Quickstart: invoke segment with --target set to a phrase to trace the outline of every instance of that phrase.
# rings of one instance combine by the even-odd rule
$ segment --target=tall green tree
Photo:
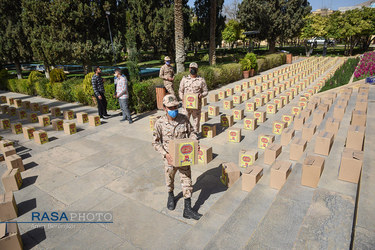
[[[17,76],[20,80],[22,77],[21,62],[30,59],[32,55],[31,47],[27,41],[26,36],[23,29],[21,19],[19,18],[22,12],[21,4],[21,0],[14,0],[12,1],[0,1],[0,56],[6,61],[14,63],[16,68]]]
[[[233,48],[234,43],[240,39],[241,39],[241,27],[239,22],[233,19],[232,19],[226,24],[225,28],[222,33],[222,37],[225,42],[229,43],[232,48]]]
[[[264,0],[260,1],[256,0],[245,0],[240,4],[239,11],[239,16],[241,23],[248,31],[253,30],[259,30],[260,32],[258,36],[260,40],[267,40],[270,52],[274,52],[275,50],[277,39],[288,37],[292,37],[300,32],[303,26],[303,17],[307,15],[311,10],[311,6],[307,0]]]

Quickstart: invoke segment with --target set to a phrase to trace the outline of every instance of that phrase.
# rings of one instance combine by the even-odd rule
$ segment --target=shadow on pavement
[[[33,199],[28,200],[18,203],[17,208],[18,206],[18,216],[20,216],[27,213],[28,212],[36,208],[36,198],[31,198]]]
[[[24,249],[32,249],[44,240],[46,239],[46,235],[45,231],[44,226],[42,226],[33,229],[25,233],[21,236],[23,244]]]

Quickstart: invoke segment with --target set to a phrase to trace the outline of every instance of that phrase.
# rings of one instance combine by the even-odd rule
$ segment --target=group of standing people
[[[120,108],[122,112],[122,119],[119,121],[122,122],[128,120],[130,125],[133,122],[131,116],[128,106],[129,100],[128,81],[125,75],[123,75],[120,68],[116,68],[114,74],[115,92],[113,96],[119,100]],[[103,119],[107,119],[111,117],[107,112],[107,101],[105,95],[104,80],[101,76],[102,72],[101,68],[98,65],[95,69],[94,74],[91,81],[95,97],[97,102],[98,108],[98,113],[102,121]]]
[[[177,99],[173,87],[174,75],[174,71],[171,65],[171,61],[169,57],[165,57],[165,64],[161,67],[159,76],[164,80],[164,85],[168,93],[163,99],[163,107],[165,114],[156,121],[153,134],[153,147],[163,156],[165,179],[168,193],[167,206],[168,210],[174,210],[176,205],[174,193],[174,179],[178,170],[182,187],[184,202],[183,218],[199,220],[202,215],[191,208],[191,198],[193,190],[191,175],[191,166],[178,167],[172,166],[172,159],[168,148],[170,140],[188,138],[197,140],[199,131],[202,105],[202,98],[208,95],[208,89],[204,78],[198,76],[198,66],[196,62],[189,65],[189,75],[183,77],[180,83],[178,93],[184,107],[184,99],[187,94],[197,94],[198,98],[198,109],[188,109],[184,108],[181,115],[178,110],[180,104]],[[193,126],[190,122],[191,115],[193,118]]]

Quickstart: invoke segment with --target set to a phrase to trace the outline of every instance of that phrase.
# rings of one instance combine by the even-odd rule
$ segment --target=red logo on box
[[[237,134],[237,132],[230,132],[230,136],[236,136]]]
[[[193,151],[193,147],[190,145],[183,145],[185,146],[181,147],[181,153],[184,154],[189,154]]]
[[[192,96],[190,96],[186,99],[190,102],[192,102],[196,99]]]
[[[278,129],[282,128],[281,127],[281,125],[279,124],[275,124],[275,127]]]
[[[245,162],[250,162],[251,160],[251,158],[247,156],[243,156],[242,160]]]
[[[266,143],[268,143],[268,138],[265,138],[265,137],[261,139],[261,142]]]

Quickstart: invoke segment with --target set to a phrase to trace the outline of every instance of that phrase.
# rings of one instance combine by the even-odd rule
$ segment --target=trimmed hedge
[[[56,78],[53,83],[47,79],[39,72],[31,72],[28,79],[8,79],[8,73],[3,70],[0,73],[0,85],[1,89],[7,89],[13,92],[18,92],[30,95],[39,95],[45,98],[55,98],[62,101],[71,102],[78,102],[87,105],[95,105],[92,97],[93,93],[91,79],[94,73],[87,74],[84,79],[78,78],[73,78],[60,82],[56,82]],[[149,80],[129,82],[130,102],[129,101],[130,109],[139,113],[156,109],[156,94],[155,87],[163,84],[163,80],[159,78],[147,79]],[[243,78],[240,63],[231,63],[229,64],[210,66],[203,66],[199,68],[198,75],[205,78],[209,90],[215,89]],[[265,56],[258,59],[259,71],[267,70],[270,66],[275,67],[285,63],[286,59],[285,54],[278,53]],[[115,89],[113,83],[106,83],[105,86],[107,103],[108,110],[115,110],[119,109],[119,104],[117,99],[113,97]],[[177,97],[180,80],[190,72],[186,71],[176,75],[174,87]],[[58,69],[55,73],[60,73],[60,78],[64,77]]]

